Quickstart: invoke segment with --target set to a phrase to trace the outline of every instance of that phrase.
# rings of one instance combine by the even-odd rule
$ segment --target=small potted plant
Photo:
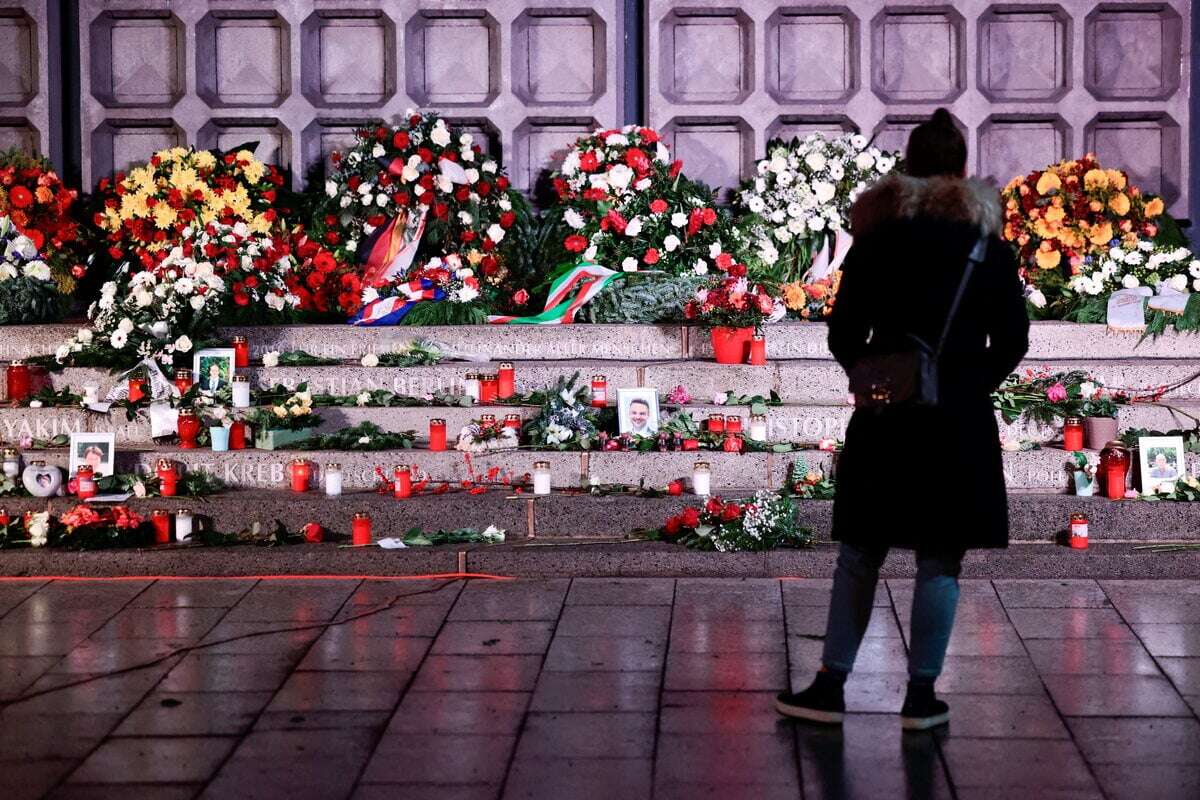
[[[1095,492],[1095,482],[1097,469],[1095,465],[1091,464],[1086,454],[1082,452],[1075,452],[1065,465],[1072,476],[1074,489],[1077,496],[1093,496]]]
[[[246,420],[253,426],[255,433],[255,447],[259,449],[276,450],[303,440],[309,437],[309,430],[319,426],[323,420],[313,412],[311,393],[302,385],[296,392],[278,404],[255,408]]]
[[[1100,450],[1109,442],[1117,439],[1119,406],[1128,402],[1123,394],[1111,392],[1091,381],[1085,381],[1080,386],[1080,414],[1083,418],[1084,425],[1085,445],[1088,449]]]
[[[731,274],[707,282],[698,289],[694,297],[685,304],[684,313],[686,319],[696,321],[709,329],[716,362],[724,364],[739,364],[748,362],[752,337],[761,333],[762,324],[775,313],[776,299],[763,284],[749,282],[743,275],[735,277]]]
[[[201,406],[201,423],[207,429],[212,450],[216,452],[224,452],[229,450],[229,443],[230,427],[234,421],[232,413],[226,406],[216,403]]]

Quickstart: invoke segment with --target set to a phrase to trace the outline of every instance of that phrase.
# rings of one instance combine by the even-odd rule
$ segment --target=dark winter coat
[[[860,196],[850,213],[854,243],[844,263],[842,280],[829,323],[829,349],[845,370],[866,354],[903,348],[895,344],[908,332],[935,344],[971,250],[981,233],[989,237],[986,259],[975,269],[940,359],[940,407],[931,409],[856,410],[849,424],[844,449],[838,461],[832,537],[844,542],[950,552],[971,548],[1008,546],[1007,502],[997,424],[990,395],[1016,366],[1027,350],[1029,325],[1013,251],[998,237],[1002,221],[999,193],[984,182],[943,177],[919,179],[893,174]]]

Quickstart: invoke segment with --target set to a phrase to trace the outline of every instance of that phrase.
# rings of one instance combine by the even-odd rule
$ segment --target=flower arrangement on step
[[[18,232],[32,240],[35,248],[49,266],[52,278],[61,293],[68,295],[75,290],[77,281],[83,278],[88,271],[89,261],[85,255],[79,222],[76,218],[78,191],[66,187],[49,162],[44,158],[29,155],[17,149],[0,152],[0,214],[9,218]]]
[[[1103,169],[1094,155],[1088,154],[1079,159],[1060,162],[1013,179],[1004,187],[1005,219],[1003,237],[1017,247],[1031,312],[1038,318],[1062,318],[1070,313],[1078,298],[1067,289],[1072,276],[1095,273],[1101,257],[1116,245],[1135,246],[1139,238],[1165,237],[1169,244],[1183,244],[1177,228],[1166,214],[1162,199],[1149,196],[1129,183],[1128,175],[1119,169]]]
[[[821,319],[831,311],[840,271],[813,271],[815,258],[836,241],[839,233],[849,227],[849,209],[861,192],[898,166],[901,156],[873,147],[866,137],[859,134],[848,134],[831,138],[814,132],[803,139],[769,141],[766,156],[755,165],[755,175],[744,182],[736,197],[741,224],[753,244],[764,275],[783,285],[789,311],[804,319]],[[832,267],[840,260],[835,253],[834,259],[824,258],[822,265]]]
[[[1161,391],[1156,389],[1139,394],[1110,390],[1085,371],[1076,370],[1057,373],[1028,369],[1022,374],[1011,374],[993,395],[994,404],[1007,424],[1023,421],[1046,426],[1071,418],[1082,418],[1088,448],[1099,449],[1116,437],[1118,431],[1117,418],[1120,407],[1132,403],[1157,402],[1161,397]]]
[[[798,548],[812,546],[812,532],[798,524],[795,505],[790,497],[782,493],[760,490],[753,497],[736,501],[724,502],[718,497],[712,497],[699,507],[689,507],[679,514],[668,519],[663,527],[649,532],[649,538],[678,543],[690,548],[722,552],[761,551],[785,547]]]
[[[580,373],[576,373],[569,378],[560,377],[554,386],[547,389],[539,413],[523,425],[523,432],[527,442],[536,447],[561,450],[592,449],[597,446],[600,429],[600,411],[590,405],[590,386],[579,381]]]
[[[291,444],[288,449],[307,450],[372,451],[406,449],[413,448],[416,435],[412,430],[400,432],[387,431],[372,422],[365,421],[356,425],[328,434],[318,434]]]
[[[1181,313],[1172,313],[1152,306],[1147,309],[1147,335],[1158,335],[1169,326],[1181,331],[1200,331],[1200,275],[1200,261],[1187,246],[1161,244],[1149,239],[1139,238],[1115,242],[1107,251],[1086,259],[1079,272],[1070,278],[1066,288],[1076,296],[1066,318],[1080,322],[1103,322],[1107,317],[1109,300],[1113,292],[1125,289],[1138,289],[1162,296],[1179,295]]]
[[[823,500],[830,500],[834,498],[836,488],[834,480],[826,475],[825,471],[821,468],[811,469],[804,459],[798,459],[790,465],[787,483],[781,491],[794,497],[802,499]]]
[[[291,254],[269,237],[254,232],[245,222],[232,224],[214,223],[183,229],[178,242],[168,250],[142,251],[151,256],[149,266],[142,260],[130,260],[121,265],[114,278],[103,285],[100,298],[88,310],[91,327],[80,330],[70,341],[59,347],[54,357],[62,365],[129,368],[148,358],[168,365],[191,352],[194,346],[215,339],[217,324],[240,316],[264,323],[283,320],[297,301],[287,290],[284,277],[294,264]]]
[[[255,431],[255,446],[260,449],[275,450],[308,438],[306,431],[319,426],[322,422],[321,417],[313,411],[314,404],[312,392],[307,391],[307,384],[300,384],[292,394],[269,406],[254,408],[246,417],[246,422],[253,426]]]
[[[377,299],[392,296],[382,287],[432,279],[421,272],[430,269],[431,260],[454,257],[461,267],[471,269],[478,285],[471,300],[458,288],[458,303],[415,302],[401,314],[397,304],[386,320],[377,317],[376,323],[438,324],[485,321],[486,311],[499,305],[515,281],[527,278],[511,274],[530,215],[527,201],[514,190],[499,163],[485,154],[472,135],[453,126],[434,112],[408,110],[402,125],[356,130],[354,143],[347,151],[334,153],[323,200],[316,208],[309,226],[310,235],[334,255],[341,268],[353,274],[361,271],[362,287],[380,290]]]
[[[733,364],[745,363],[751,356],[751,339],[754,334],[761,333],[763,324],[783,316],[783,305],[765,284],[748,280],[743,269],[725,276],[714,278],[700,287],[684,307],[684,316],[688,320],[710,328],[714,353],[718,363]]]
[[[0,548],[25,547],[48,547],[81,550],[139,546],[150,543],[153,531],[146,518],[125,506],[95,506],[81,504],[59,515],[43,512],[32,514],[27,522],[22,518],[11,518],[0,526]]]
[[[497,420],[480,418],[472,421],[461,429],[454,449],[467,453],[477,453],[518,449],[520,442],[520,432],[517,428],[505,426]]]
[[[4,248],[0,259],[0,325],[25,324],[53,321],[62,317],[67,301],[54,277],[51,267],[41,256],[35,240],[24,234],[9,216],[0,216],[0,245]]]

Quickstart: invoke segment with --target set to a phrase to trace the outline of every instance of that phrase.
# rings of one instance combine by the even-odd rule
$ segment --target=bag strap
[[[982,263],[986,257],[988,237],[984,235],[978,238],[969,254],[963,276],[958,285],[956,292],[949,309],[947,318],[933,354],[934,359],[940,357],[944,345],[965,293],[966,288],[976,264]]]

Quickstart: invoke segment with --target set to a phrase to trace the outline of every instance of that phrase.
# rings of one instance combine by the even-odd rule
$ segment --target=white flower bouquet
[[[4,247],[0,261],[0,324],[24,324],[57,320],[63,312],[63,299],[53,278],[51,267],[41,258],[34,240],[22,234],[8,216],[0,216],[0,246]]]

